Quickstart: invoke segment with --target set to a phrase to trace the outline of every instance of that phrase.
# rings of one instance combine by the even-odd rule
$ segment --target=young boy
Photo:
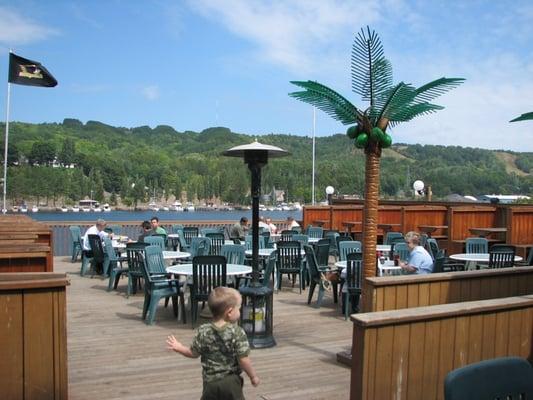
[[[243,381],[240,375],[243,369],[250,379],[253,386],[258,386],[260,381],[248,356],[250,351],[249,344],[244,330],[236,324],[240,317],[240,310],[242,299],[240,293],[234,289],[225,287],[217,287],[209,294],[208,305],[213,315],[213,321],[200,326],[190,348],[183,345],[172,335],[168,336],[166,342],[169,350],[173,350],[187,357],[194,358],[201,356],[201,362],[203,370],[203,391],[201,399],[206,400],[244,399],[242,389]]]

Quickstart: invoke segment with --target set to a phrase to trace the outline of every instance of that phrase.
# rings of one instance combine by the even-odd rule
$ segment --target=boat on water
[[[62,206],[61,208],[61,212],[65,213],[69,211],[67,207],[66,206]]]
[[[35,213],[39,211],[39,209],[37,205],[34,205],[31,210],[34,214]]]
[[[193,212],[195,211],[195,208],[193,204],[189,202],[184,210],[184,211]]]
[[[19,212],[19,207],[17,206],[12,206],[12,212],[17,213],[15,212]]]
[[[100,212],[101,211],[98,201],[89,199],[85,199],[83,200],[79,200],[78,204],[82,212],[89,212],[98,208]]]
[[[102,208],[103,212],[111,212],[112,210],[108,203],[105,203]]]
[[[148,209],[152,211],[156,211],[155,212],[159,211],[160,208],[159,207],[156,203],[152,201],[148,205]]]
[[[167,206],[163,206],[162,209],[164,211],[169,211],[169,207]]]
[[[77,213],[81,210],[80,209],[79,207],[75,205],[76,206],[72,206],[71,210],[73,210],[71,211]]]
[[[173,204],[173,210],[178,211],[176,212],[180,212],[184,211],[183,207],[181,203],[182,202],[176,201]]]
[[[92,209],[94,210],[92,211],[97,212],[102,212],[102,208],[101,208],[98,206]]]
[[[26,205],[21,205],[19,209],[19,211],[23,213],[27,213],[28,211],[28,209]]]

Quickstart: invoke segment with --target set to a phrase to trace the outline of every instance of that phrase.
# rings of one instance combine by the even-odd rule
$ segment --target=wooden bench
[[[443,381],[449,371],[478,361],[505,356],[518,356],[533,361],[533,295],[525,296],[485,300],[352,315],[353,329],[353,347],[355,356],[351,372],[350,400],[403,398],[408,399],[444,399]]]
[[[34,221],[26,216],[0,216],[0,272],[53,272],[53,242],[51,229],[45,225]]]
[[[10,321],[0,324],[0,333],[2,353],[0,360],[0,390],[2,399],[52,399],[56,400],[68,398],[66,299],[65,287],[70,284],[65,274],[41,273],[2,273],[0,277],[0,321]]]

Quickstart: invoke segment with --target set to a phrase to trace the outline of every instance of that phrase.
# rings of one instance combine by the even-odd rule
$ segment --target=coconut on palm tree
[[[461,78],[441,78],[417,88],[404,82],[393,84],[392,69],[391,63],[385,58],[382,44],[376,32],[367,27],[356,35],[352,49],[351,65],[352,89],[368,104],[366,109],[358,108],[340,94],[320,83],[311,81],[296,81],[290,82],[304,89],[288,95],[315,106],[346,125],[354,125],[347,129],[347,135],[355,141],[355,146],[364,150],[366,156],[365,175],[365,208],[363,230],[364,236],[363,253],[364,277],[375,276],[379,188],[380,160],[382,149],[392,145],[392,137],[386,132],[390,126],[409,121],[418,116],[435,112],[444,107],[430,103],[437,97],[461,84],[465,80]]]

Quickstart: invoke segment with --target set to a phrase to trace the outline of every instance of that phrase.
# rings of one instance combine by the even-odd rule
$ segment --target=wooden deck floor
[[[79,276],[79,263],[71,264],[66,257],[55,257],[53,269],[57,272],[67,272],[72,283],[67,289],[68,329],[68,362],[70,399],[199,399],[202,387],[200,362],[182,357],[165,349],[165,337],[171,333],[185,343],[190,343],[194,332],[189,324],[185,326],[174,319],[171,308],[163,309],[163,301],[157,313],[155,326],[147,326],[141,319],[143,296],[138,294],[127,299],[125,295],[125,279],[120,282],[118,292],[106,292],[107,280]],[[247,399],[348,399],[350,370],[336,362],[336,353],[350,347],[353,326],[341,316],[339,305],[334,305],[330,294],[326,294],[323,307],[317,309],[306,304],[307,290],[300,295],[297,289],[285,288],[274,296],[274,335],[278,345],[270,349],[252,350],[251,357],[262,382],[258,388],[254,388],[245,380],[245,394]]]

